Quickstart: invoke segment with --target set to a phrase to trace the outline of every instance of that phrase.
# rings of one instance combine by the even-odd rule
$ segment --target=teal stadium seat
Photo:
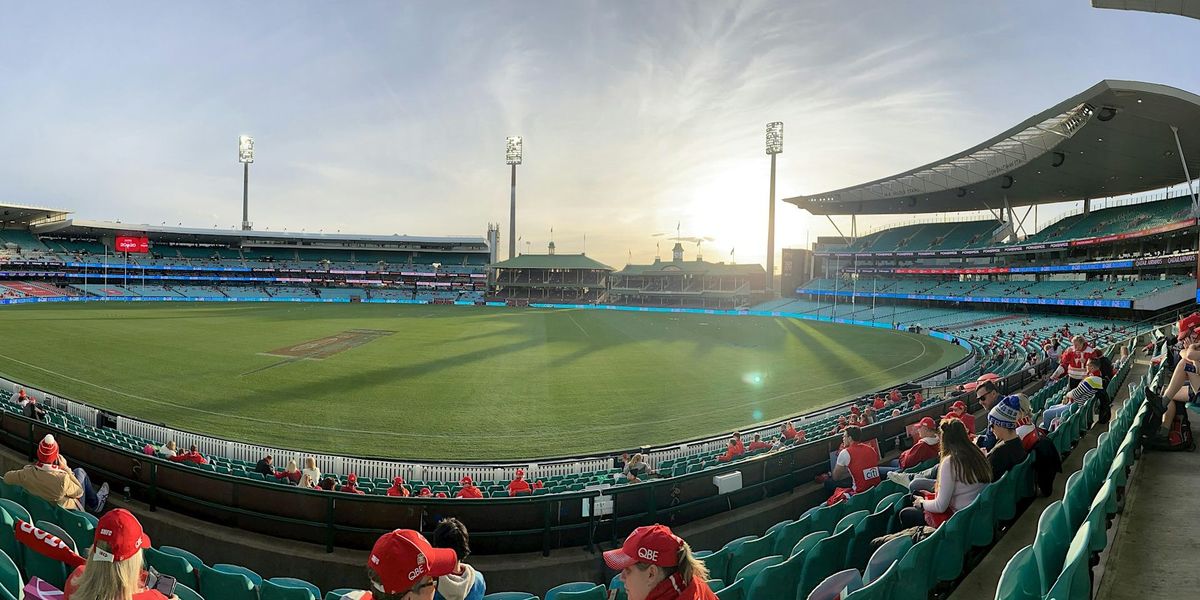
[[[16,564],[12,558],[5,552],[0,552],[0,596],[4,600],[16,600],[22,597],[23,580]]]
[[[199,571],[200,593],[209,598],[225,600],[259,600],[258,590],[250,579],[241,573],[234,573],[222,571],[202,565]]]

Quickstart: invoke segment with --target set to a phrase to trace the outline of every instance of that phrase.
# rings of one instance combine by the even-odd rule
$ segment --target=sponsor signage
[[[115,248],[117,252],[134,253],[149,253],[149,242],[148,237],[142,236],[116,236],[115,241]]]

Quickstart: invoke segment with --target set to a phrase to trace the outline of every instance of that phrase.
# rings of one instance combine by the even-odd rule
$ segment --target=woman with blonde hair
[[[95,527],[96,535],[86,563],[75,570],[67,580],[64,591],[64,600],[179,600],[173,595],[169,597],[157,590],[145,588],[147,574],[144,570],[143,549],[151,547],[150,540],[135,517],[125,509],[115,509],[102,516]]]
[[[294,459],[290,459],[287,464],[285,470],[275,474],[276,480],[287,480],[294,485],[298,484],[302,477],[302,472],[298,469],[296,461]]]
[[[694,555],[689,545],[662,524],[638,527],[627,538],[621,548],[604,552],[604,561],[609,568],[620,572],[620,579],[630,600],[717,600],[716,596],[707,584],[709,573],[704,563]]]
[[[317,468],[314,457],[305,457],[305,468],[300,472],[300,476],[297,482],[298,487],[313,488],[319,487],[322,477],[322,472]],[[292,466],[290,462],[289,466]]]

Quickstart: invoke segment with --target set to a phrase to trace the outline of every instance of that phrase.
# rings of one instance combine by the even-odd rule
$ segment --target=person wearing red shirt
[[[903,469],[908,469],[925,461],[939,456],[939,447],[938,428],[936,422],[931,417],[925,417],[917,425],[917,432],[919,439],[912,447],[902,453],[896,465]]]
[[[755,452],[759,450],[768,450],[773,446],[769,443],[762,441],[760,434],[755,433],[753,437],[752,441],[748,448],[748,452]]]
[[[418,497],[433,497],[430,487],[422,487],[418,493]]]
[[[1094,347],[1089,346],[1084,336],[1078,335],[1072,338],[1072,346],[1061,353],[1059,361],[1060,365],[1050,377],[1050,381],[1057,381],[1065,374],[1069,380],[1067,390],[1074,390],[1088,374],[1086,366],[1088,359],[1099,354]]]
[[[620,548],[604,552],[604,562],[609,568],[618,572],[628,600],[718,600],[716,596],[706,582],[710,575],[703,561],[695,557],[689,545],[663,525],[656,524],[637,528],[629,535]]]
[[[966,411],[967,407],[963,401],[957,400],[951,406],[951,411],[944,417],[956,419],[962,421],[967,430],[969,435],[974,435],[975,431],[975,416]]]
[[[794,423],[789,421],[783,425],[781,432],[783,439],[789,443],[798,442],[799,433],[797,429],[795,428]]]
[[[179,454],[173,457],[169,457],[168,460],[175,462],[189,462],[199,465],[208,464],[208,460],[199,453],[196,445],[191,445],[189,451],[185,453]]]
[[[528,494],[533,493],[529,484],[525,479],[525,471],[522,469],[517,469],[515,473],[516,478],[510,482],[507,486],[508,495],[511,497],[520,494]]]
[[[544,487],[544,483],[542,480],[538,479],[533,483],[532,488],[534,490],[543,489]]]
[[[900,403],[901,399],[901,394],[898,388],[895,388],[890,391],[889,395],[889,399],[892,404]]]
[[[717,458],[718,462],[729,462],[744,454],[745,450],[739,433],[735,433],[728,441],[727,451]]]
[[[448,498],[447,494],[445,492],[439,491],[433,496],[436,498]]]
[[[410,492],[406,486],[403,477],[398,476],[393,479],[393,485],[387,489],[386,494],[393,497],[410,497]]]
[[[918,390],[914,393],[913,398],[913,410],[917,409],[923,404],[924,398],[922,392]]]
[[[110,589],[115,579],[121,588],[132,591],[130,597],[134,600],[167,600],[167,596],[154,589],[146,589],[147,572],[141,568],[133,569],[128,567],[144,565],[143,550],[151,547],[151,541],[136,518],[126,509],[113,509],[101,517],[95,527],[95,538],[85,564],[78,566],[67,579],[63,592],[63,600],[92,598],[100,590]],[[128,580],[132,575],[136,580]]]
[[[464,476],[460,481],[462,487],[457,493],[455,497],[469,499],[480,499],[484,497],[480,489],[473,484],[473,479],[469,476]]]
[[[877,395],[874,399],[872,405],[875,410],[882,410],[886,407],[886,403],[884,401],[881,397]]]
[[[351,472],[347,477],[347,483],[339,487],[337,491],[348,493],[352,493],[361,495],[365,495],[365,492],[357,488],[357,475]]]
[[[862,430],[857,427],[848,427],[843,435],[843,449],[839,452],[831,476],[824,483],[826,489],[832,495],[838,493],[839,484],[848,479],[850,484],[849,489],[850,493],[862,493],[877,485],[881,479],[879,468],[879,455],[873,446],[863,443]]]
[[[375,600],[376,596],[380,599],[433,600],[439,578],[454,573],[458,566],[459,558],[455,550],[448,548],[434,548],[418,531],[398,529],[381,536],[374,546],[367,562],[369,590],[364,592],[351,592],[344,597],[348,600]]]

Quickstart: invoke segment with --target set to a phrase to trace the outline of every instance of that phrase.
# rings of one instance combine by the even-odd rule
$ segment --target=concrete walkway
[[[1144,452],[1135,468],[1136,474],[1131,478],[1124,511],[1115,529],[1115,543],[1102,561],[1103,573],[1098,572],[1099,588],[1094,598],[1101,600],[1147,599],[1162,600],[1193,600],[1200,597],[1200,477],[1200,452]],[[1200,424],[1200,414],[1191,412],[1192,422]]]

